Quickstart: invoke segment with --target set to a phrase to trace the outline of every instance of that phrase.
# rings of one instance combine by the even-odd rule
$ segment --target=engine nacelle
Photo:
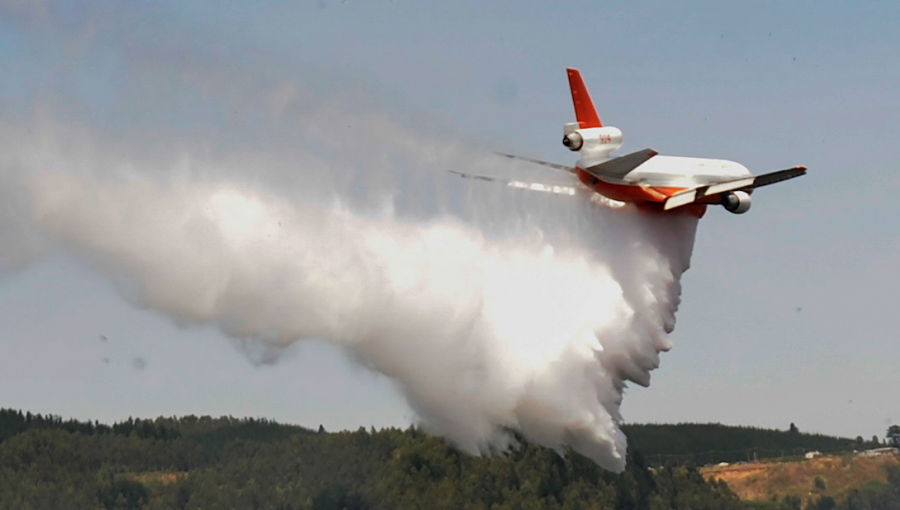
[[[578,151],[582,148],[584,140],[582,136],[579,132],[575,131],[564,136],[562,141],[563,145],[573,151]]]
[[[735,214],[741,214],[746,212],[750,209],[752,202],[751,196],[747,192],[741,191],[735,191],[733,192],[725,193],[722,197],[722,205],[726,210]]]
[[[571,125],[566,125],[565,134],[562,141],[563,145],[573,151],[581,152],[583,157],[587,158],[605,155],[621,147],[623,140],[622,132],[618,128],[612,127],[573,129]]]

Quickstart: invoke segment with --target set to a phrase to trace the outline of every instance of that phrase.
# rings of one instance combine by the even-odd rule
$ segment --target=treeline
[[[137,420],[131,419],[111,426],[94,422],[83,422],[71,419],[65,420],[58,416],[34,414],[8,409],[0,409],[0,441],[29,430],[45,429],[62,430],[69,432],[91,435],[98,434],[108,434],[129,435],[134,431],[141,437],[174,438],[181,434],[171,425],[176,421],[161,418],[156,420]]]
[[[562,456],[551,450],[524,443],[511,454],[477,457],[459,453],[442,439],[428,436],[414,428],[328,433],[287,426],[263,420],[193,417],[175,419],[131,420],[109,426],[4,410],[0,412],[0,509],[82,508],[87,509],[213,509],[217,508],[341,510],[376,509],[615,509],[741,509],[741,502],[724,484],[706,483],[695,468],[650,470],[638,453],[632,453],[624,474],[612,474],[571,451]]]
[[[729,462],[751,461],[758,459],[799,456],[811,451],[826,453],[848,452],[857,449],[879,447],[877,443],[866,442],[817,434],[802,433],[795,428],[783,431],[750,427],[727,426],[719,424],[640,424],[623,426],[630,445],[641,450],[651,463],[659,464],[692,462],[699,465]]]
[[[650,467],[638,448],[630,448],[627,471],[618,475],[603,470],[587,459],[569,451],[562,456],[551,450],[524,443],[510,454],[476,457],[460,453],[442,439],[428,436],[414,428],[329,433],[284,425],[266,420],[195,417],[130,420],[112,425],[73,421],[0,409],[0,509],[195,509],[348,510],[473,508],[486,510],[575,509],[731,509],[760,508],[742,503],[724,483],[706,482],[693,465]],[[876,487],[855,497],[876,500],[891,488]],[[792,509],[793,500],[771,503],[767,508]],[[880,506],[853,506],[857,508],[896,508]]]

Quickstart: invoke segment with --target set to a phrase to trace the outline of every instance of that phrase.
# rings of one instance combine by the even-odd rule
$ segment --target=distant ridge
[[[672,424],[629,424],[622,427],[629,439],[629,445],[640,450],[650,464],[656,464],[692,462],[699,465],[723,462],[736,462],[767,458],[799,456],[811,451],[819,451],[825,453],[845,452],[879,446],[869,442],[860,443],[852,439],[787,430],[778,430],[753,427],[724,425],[717,423],[698,424],[690,423]]]
[[[774,492],[764,500],[742,501],[718,475],[705,479],[697,464],[730,456],[743,460],[749,451],[762,457],[767,451],[850,448],[850,440],[814,434],[712,424],[630,425],[624,428],[632,440],[625,472],[615,475],[570,450],[559,452],[522,442],[510,452],[478,457],[461,453],[441,438],[430,436],[415,428],[327,432],[255,418],[194,416],[148,419],[130,419],[110,425],[0,409],[0,508],[58,508],[170,510],[193,508],[254,508],[270,510],[361,510],[471,508],[498,510],[537,508],[569,509],[752,510],[879,508],[883,510],[900,510],[892,501],[900,501],[900,469],[877,473],[870,484],[857,488],[846,482],[813,480],[821,489],[804,498],[780,491],[802,491],[808,480],[779,489],[773,482]],[[831,494],[847,499],[836,503]]]

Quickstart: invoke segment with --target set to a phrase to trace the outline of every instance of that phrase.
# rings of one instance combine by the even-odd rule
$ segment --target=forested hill
[[[474,457],[457,452],[442,439],[428,436],[413,428],[329,433],[253,419],[186,417],[177,419],[135,420],[106,425],[0,410],[0,509],[84,508],[181,509],[246,508],[281,510],[294,509],[495,509],[740,509],[746,506],[723,484],[706,482],[692,465],[649,469],[638,450],[631,449],[627,470],[621,474],[608,473],[572,451],[563,456],[545,448],[524,444],[509,455]]]
[[[777,457],[800,456],[811,451],[826,453],[841,452],[880,446],[874,443],[816,434],[802,433],[795,428],[783,431],[750,427],[729,426],[718,424],[684,424],[645,424],[627,425],[623,427],[631,446],[639,449],[651,464],[679,463],[691,461],[698,465],[722,462],[734,462]]]
[[[781,457],[802,454],[811,451],[830,453],[881,446],[879,444],[817,434],[803,433],[796,430],[778,430],[716,424],[683,424],[632,424],[623,426],[632,449],[638,449],[651,465],[682,464],[689,461],[699,465],[722,462],[746,461],[755,454],[759,458]],[[236,439],[264,441],[288,438],[297,434],[311,434],[315,432],[299,426],[282,424],[263,419],[223,417],[217,418],[188,416],[180,418],[159,418],[152,420],[129,420],[111,425],[73,420],[64,420],[58,416],[34,414],[0,408],[0,441],[30,429],[54,429],[90,435],[99,434],[136,435],[141,438],[175,439],[183,436],[206,448],[206,452],[217,454],[226,443]]]
[[[524,444],[507,456],[475,457],[457,452],[442,439],[425,435],[414,428],[328,433],[281,425],[266,420],[196,417],[175,419],[133,420],[109,426],[0,410],[0,508],[23,509],[79,508],[206,509],[220,508],[341,510],[375,509],[572,509],[581,508],[742,509],[742,502],[722,484],[707,484],[696,469],[663,469],[652,473],[637,454],[630,458],[626,472],[620,475],[606,472],[587,459],[569,452],[564,458],[551,450]]]

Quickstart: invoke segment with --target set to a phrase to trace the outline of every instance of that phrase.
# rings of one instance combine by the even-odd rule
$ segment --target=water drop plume
[[[680,293],[680,278],[689,263],[697,220],[680,214],[661,217],[630,208],[610,209],[578,197],[522,198],[523,192],[503,190],[495,205],[485,205],[482,188],[443,183],[450,201],[460,200],[473,214],[402,214],[390,200],[403,194],[409,176],[382,179],[382,190],[392,191],[378,208],[358,207],[348,191],[321,195],[315,200],[280,192],[248,178],[234,179],[203,167],[215,165],[195,155],[172,165],[182,170],[159,173],[153,161],[106,161],[103,143],[92,153],[74,155],[58,147],[28,148],[22,143],[3,156],[4,190],[17,199],[3,211],[1,234],[29,240],[24,249],[4,252],[6,259],[15,261],[60,249],[76,255],[113,280],[131,302],[164,313],[182,325],[213,324],[228,336],[258,345],[263,360],[274,360],[288,345],[308,339],[324,339],[339,344],[359,363],[392,379],[427,431],[445,436],[461,449],[475,454],[512,448],[515,430],[531,441],[559,449],[570,447],[612,470],[624,469],[626,446],[619,409],[626,381],[646,386],[663,350],[668,350]],[[250,175],[272,161],[233,158],[231,175]]]

